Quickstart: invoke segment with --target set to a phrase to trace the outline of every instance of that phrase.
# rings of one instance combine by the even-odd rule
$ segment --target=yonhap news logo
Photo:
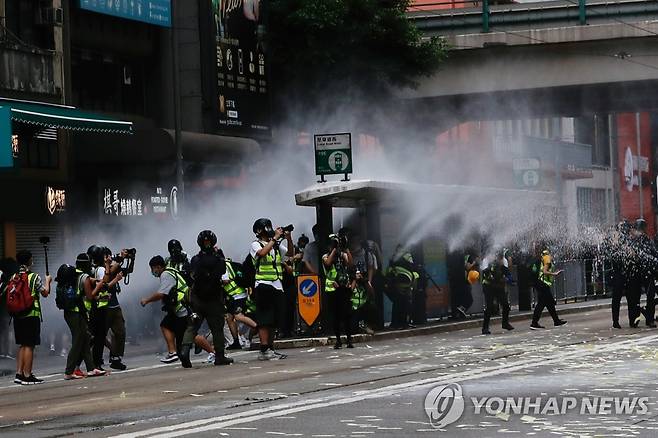
[[[563,397],[495,397],[469,397],[469,413],[471,408],[473,415],[498,416],[506,420],[513,415],[564,415],[571,414],[591,416],[596,415],[645,415],[649,413],[648,397],[609,397],[603,396]],[[451,383],[432,388],[425,398],[424,407],[432,428],[443,429],[459,420],[466,409],[466,405],[462,387],[456,383]]]
[[[429,419],[432,426],[437,429],[441,429],[455,422],[460,419],[464,411],[465,405],[462,393],[462,387],[456,383],[450,383],[450,384],[439,386],[432,389],[427,395],[425,399],[425,411]]]

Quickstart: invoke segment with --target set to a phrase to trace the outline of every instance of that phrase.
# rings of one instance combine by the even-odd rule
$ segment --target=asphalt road
[[[0,378],[0,436],[54,437],[67,435],[140,437],[185,435],[214,437],[291,436],[318,437],[422,436],[434,435],[479,437],[499,435],[562,436],[658,436],[658,330],[644,328],[615,330],[610,327],[609,309],[570,315],[568,326],[530,332],[527,322],[515,322],[517,329],[509,333],[493,326],[493,336],[482,336],[477,328],[433,335],[361,344],[352,350],[334,350],[329,347],[286,350],[290,358],[281,361],[259,362],[255,352],[241,352],[233,355],[237,363],[226,368],[204,364],[200,355],[193,369],[185,370],[176,365],[161,365],[153,354],[130,358],[131,369],[105,377],[69,382],[61,380],[61,374],[47,376],[47,384],[31,387],[14,386],[10,377]],[[433,421],[425,410],[428,392],[447,385],[462,392],[462,397],[427,405]],[[439,424],[438,414],[443,411],[454,417],[460,404],[464,405],[463,413],[450,424]]]

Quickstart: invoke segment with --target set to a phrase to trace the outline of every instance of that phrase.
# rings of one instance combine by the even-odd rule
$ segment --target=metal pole
[[[640,161],[641,153],[640,113],[636,111],[636,133],[637,155],[637,173],[638,177],[639,199],[639,207],[640,211],[639,214],[641,219],[644,219],[644,212],[643,193],[642,178]]]
[[[490,15],[489,4],[489,0],[483,0],[482,3],[482,26],[483,32],[489,32],[489,21]]]
[[[609,175],[606,181],[606,223],[611,224],[616,221],[614,199],[614,188],[615,168],[613,164],[615,162],[615,158],[613,155],[613,115],[608,113],[608,136],[609,158]],[[612,185],[608,188],[609,183]]]
[[[176,185],[178,189],[178,210],[183,211],[181,207],[184,201],[185,194],[184,185],[183,153],[181,136],[182,126],[180,104],[180,70],[178,65],[179,55],[177,17],[177,7],[176,9],[177,0],[171,1],[172,26],[171,31],[172,63],[174,99],[174,116],[175,134],[174,138],[176,151]]]
[[[579,0],[579,24],[584,26],[587,22],[586,17],[586,0]]]

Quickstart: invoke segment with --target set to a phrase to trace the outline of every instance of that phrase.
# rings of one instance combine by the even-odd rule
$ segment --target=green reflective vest
[[[334,292],[336,289],[335,284],[338,274],[335,265],[332,265],[328,271],[323,261],[323,267],[325,275],[325,292]]]
[[[368,299],[366,288],[363,286],[358,284],[353,291],[351,298],[352,308],[353,310],[357,310],[364,306]]]
[[[111,294],[107,285],[104,285],[98,295],[99,299],[97,302],[97,308],[103,308],[109,306],[109,301]],[[96,278],[96,274],[99,267],[94,267],[92,271],[93,278]],[[91,303],[89,303],[89,307],[87,307],[88,311],[90,309]]]
[[[246,298],[247,294],[245,289],[239,286],[235,280],[236,274],[231,263],[231,259],[226,259],[226,271],[228,275],[230,283],[223,285],[224,289],[228,296],[232,299],[239,299]]]
[[[552,273],[553,267],[552,259],[549,263],[545,264],[542,256],[541,261],[539,273],[539,280],[548,286],[552,286],[554,281],[554,276],[552,275],[548,275],[544,274],[544,267],[546,266],[547,270]]]
[[[182,310],[185,306],[189,299],[189,287],[184,279],[178,270],[171,268],[166,268],[163,273],[166,272],[173,276],[176,280],[175,293],[176,302],[172,303],[172,307],[176,313]]]
[[[76,290],[77,294],[76,296],[78,303],[81,297],[85,297],[84,284],[83,277],[84,273],[80,270],[76,268],[76,273],[77,277],[76,284],[77,282]],[[67,309],[67,311],[78,313],[81,311],[78,305],[70,309]]]
[[[268,252],[266,256],[262,257],[254,257],[254,264],[256,267],[255,281],[264,281],[273,282],[282,279],[282,260],[279,249],[276,249],[274,258],[272,255],[272,251]]]

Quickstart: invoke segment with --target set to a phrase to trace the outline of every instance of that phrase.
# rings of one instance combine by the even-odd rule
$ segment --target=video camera
[[[118,263],[120,263],[120,270],[124,278],[124,284],[127,285],[129,284],[129,277],[134,271],[134,266],[136,255],[136,248],[130,248],[128,249],[123,249],[121,253],[113,255],[113,260]],[[125,256],[123,255],[125,252]]]
[[[331,244],[332,248],[337,248],[342,251],[346,250],[348,246],[348,243],[347,236],[338,234],[330,234],[329,237]]]

